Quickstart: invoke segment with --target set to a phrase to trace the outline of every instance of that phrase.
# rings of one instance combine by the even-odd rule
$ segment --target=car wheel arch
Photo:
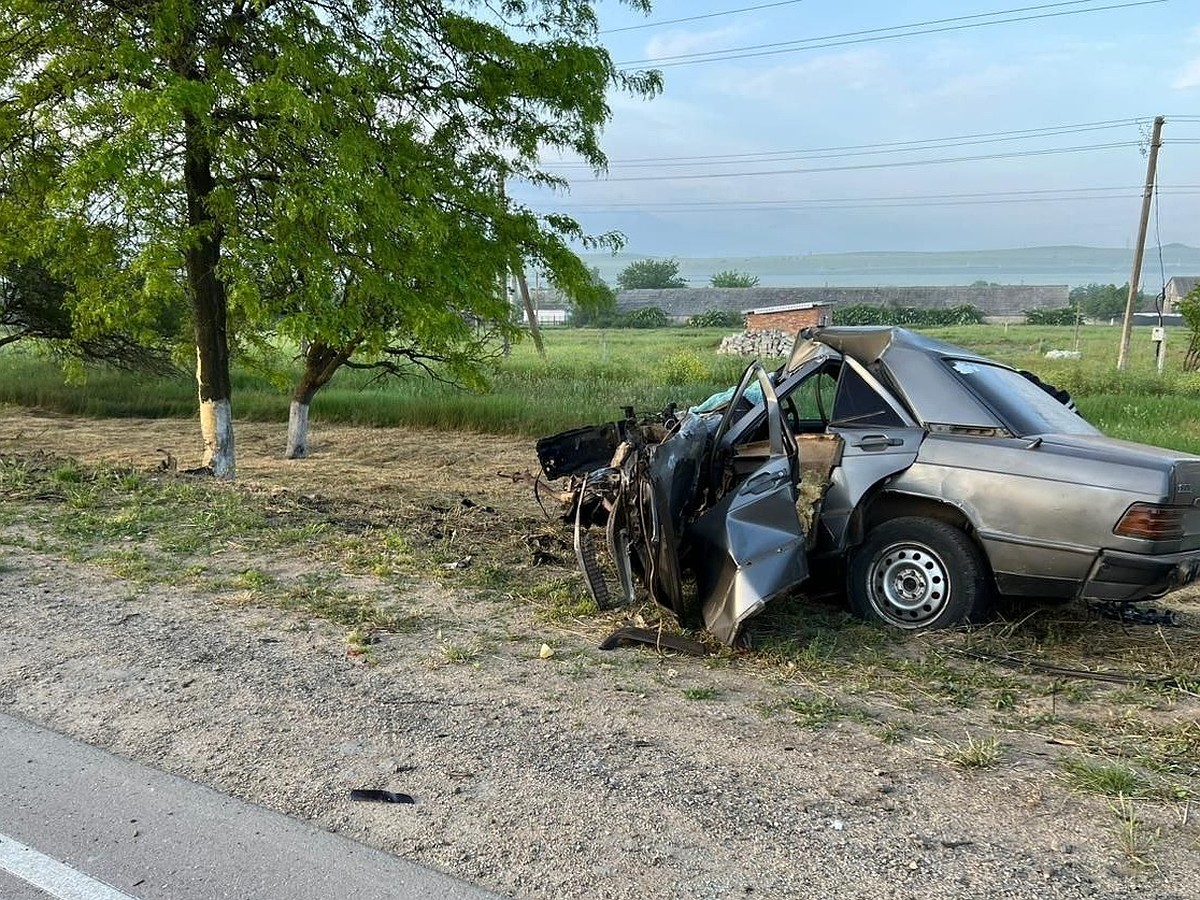
[[[861,543],[870,531],[887,521],[904,517],[913,517],[933,519],[953,526],[964,532],[975,544],[987,568],[989,579],[993,578],[990,559],[985,545],[980,539],[976,525],[962,508],[952,503],[936,498],[883,489],[868,495],[859,505],[851,519],[846,546],[846,551]]]
[[[961,507],[941,499],[884,489],[871,495],[860,504],[856,520],[863,533],[885,521],[903,516],[914,516],[935,519],[953,525],[973,534],[975,530],[974,525]]]

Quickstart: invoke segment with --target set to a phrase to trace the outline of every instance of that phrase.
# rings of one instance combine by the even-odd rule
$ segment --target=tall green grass
[[[715,354],[724,329],[673,328],[660,330],[556,330],[546,332],[547,357],[540,359],[528,342],[517,345],[496,366],[488,393],[471,393],[418,376],[381,381],[366,371],[343,371],[314,399],[313,420],[384,426],[426,427],[536,436],[584,423],[611,420],[628,404],[643,412],[658,411],[668,404],[691,405],[736,382],[747,360]],[[1166,374],[1159,376],[1154,369],[1148,328],[1135,329],[1129,369],[1119,373],[1115,367],[1119,328],[1085,326],[1078,335],[1079,360],[1046,360],[1046,350],[1076,348],[1073,328],[984,325],[929,330],[930,335],[1036,373],[1072,392],[1087,419],[1115,437],[1200,453],[1200,375],[1181,371],[1186,336],[1171,331]],[[162,377],[125,373],[101,367],[87,369],[82,380],[68,381],[55,361],[17,345],[0,352],[0,403],[99,417],[191,417],[196,411],[195,384],[189,374]],[[289,397],[277,379],[245,366],[234,366],[234,412],[239,419],[285,421]]]

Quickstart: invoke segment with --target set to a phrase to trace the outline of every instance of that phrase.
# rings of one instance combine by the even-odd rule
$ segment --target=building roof
[[[744,313],[748,315],[752,314],[759,315],[766,314],[791,312],[832,305],[832,301],[815,301],[817,302],[796,303],[781,305],[777,305],[744,310]]]
[[[1168,280],[1166,287],[1166,293],[1168,297],[1181,298],[1186,296],[1200,284],[1200,276],[1174,276]]]

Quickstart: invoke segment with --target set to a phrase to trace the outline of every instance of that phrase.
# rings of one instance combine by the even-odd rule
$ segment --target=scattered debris
[[[1170,610],[1162,610],[1152,607],[1140,607],[1130,603],[1092,602],[1088,604],[1088,610],[1104,617],[1128,624],[1153,625],[1158,626],[1181,627],[1177,614]]]
[[[651,629],[632,626],[626,626],[616,630],[598,646],[600,650],[612,650],[625,645],[637,643],[649,645],[661,650],[670,650],[691,655],[705,656],[710,654],[710,649],[702,643],[685,638],[677,634]]]
[[[409,794],[377,789],[351,789],[349,793],[350,800],[357,801],[404,804],[415,804],[414,798]]]

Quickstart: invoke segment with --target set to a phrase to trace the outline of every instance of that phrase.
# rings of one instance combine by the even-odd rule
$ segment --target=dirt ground
[[[307,612],[256,601],[253,592],[123,576],[38,537],[44,500],[0,496],[0,709],[516,897],[691,898],[740,896],[882,898],[1197,898],[1200,881],[1200,816],[1191,797],[1115,797],[1076,790],[1062,776],[1062,760],[1079,746],[1056,731],[1064,681],[1020,695],[1026,723],[1018,729],[989,700],[955,705],[889,690],[890,670],[861,664],[851,684],[749,653],[695,659],[636,647],[604,654],[596,649],[614,617],[546,617],[538,606],[427,573],[399,584],[359,572],[344,574],[359,590],[402,592],[413,626],[379,635],[367,659],[348,644],[346,627]],[[432,511],[466,506],[447,558],[471,556],[472,540],[498,528],[534,529],[542,517],[526,475],[537,470],[530,441],[504,437],[314,425],[312,459],[283,461],[284,425],[237,424],[238,489],[352,503],[367,526],[416,536]],[[151,471],[199,466],[199,437],[192,421],[84,420],[0,408],[0,456],[36,452]],[[1200,716],[1200,698],[1182,689],[1156,705],[1119,706],[1114,696],[1070,695],[1091,715],[1150,719],[1183,735]],[[242,570],[281,572],[325,565],[296,554],[241,545],[221,549]],[[406,807],[352,803],[347,791],[360,786],[403,791],[417,800]],[[963,753],[990,737],[1001,747],[996,765],[965,765]],[[1196,607],[1185,603],[1185,628],[1168,638],[1182,648],[1197,647]],[[1159,641],[1152,629],[1129,640]],[[817,715],[852,706],[859,714]]]

